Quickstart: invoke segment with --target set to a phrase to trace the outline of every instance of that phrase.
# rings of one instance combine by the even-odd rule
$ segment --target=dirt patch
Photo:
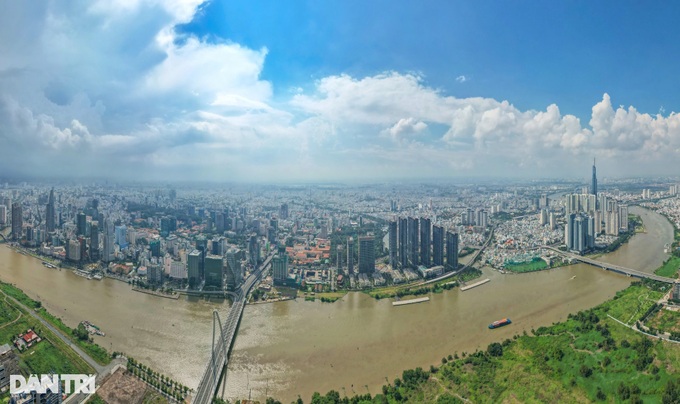
[[[148,388],[144,382],[135,377],[124,369],[118,369],[113,375],[109,376],[102,386],[97,391],[97,395],[103,399],[107,404],[136,404],[141,403],[144,396]]]

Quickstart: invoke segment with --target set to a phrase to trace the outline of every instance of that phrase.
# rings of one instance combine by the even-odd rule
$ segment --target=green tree
[[[676,403],[680,402],[680,381],[675,380],[669,380],[664,390],[662,397],[662,404],[669,404]]]
[[[503,348],[501,344],[496,342],[494,342],[488,346],[487,351],[490,355],[495,357],[499,357],[503,355]]]

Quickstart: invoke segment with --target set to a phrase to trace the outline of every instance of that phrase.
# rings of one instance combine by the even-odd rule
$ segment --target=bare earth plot
[[[145,383],[125,371],[125,369],[119,369],[112,375],[105,382],[97,391],[97,395],[108,404],[136,404],[141,403],[147,389],[147,387]]]

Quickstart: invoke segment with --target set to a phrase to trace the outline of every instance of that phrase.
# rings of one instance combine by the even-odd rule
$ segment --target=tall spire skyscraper
[[[55,205],[54,188],[52,188],[49,195],[48,203],[46,207],[46,228],[47,232],[53,232],[55,229]]]
[[[595,158],[594,158],[592,170],[592,177],[591,194],[597,196],[597,180],[596,171]]]

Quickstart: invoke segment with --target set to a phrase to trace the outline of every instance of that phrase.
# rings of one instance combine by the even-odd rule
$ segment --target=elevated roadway
[[[657,275],[652,273],[648,273],[625,267],[596,260],[576,254],[564,251],[548,246],[542,246],[541,248],[549,250],[571,259],[611,271],[634,277],[648,279],[672,284],[676,282],[676,279],[669,278]]]
[[[251,289],[260,279],[270,264],[274,254],[272,253],[266,259],[256,270],[251,273],[237,290],[232,295],[234,299],[226,320],[222,325],[216,310],[213,315],[213,340],[211,356],[204,372],[192,403],[205,404],[211,403],[217,392],[223,375],[228,365],[229,356],[244,309],[247,296]],[[216,325],[220,326],[216,330]]]

